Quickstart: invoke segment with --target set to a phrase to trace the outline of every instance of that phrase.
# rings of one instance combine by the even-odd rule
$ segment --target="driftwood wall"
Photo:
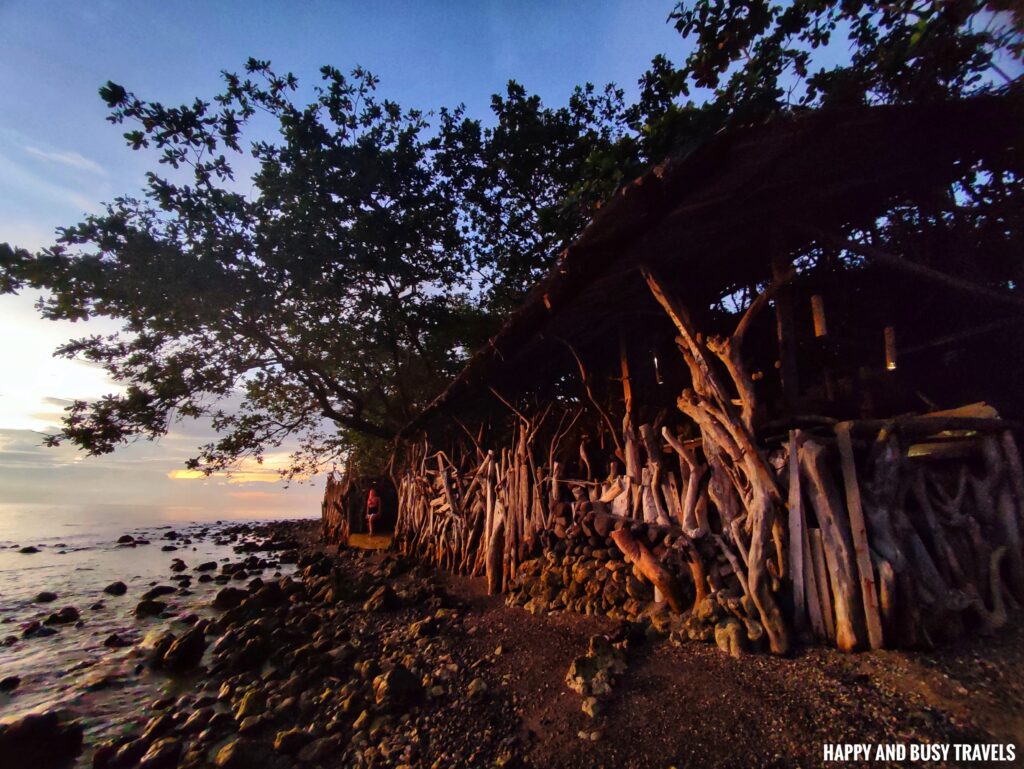
[[[793,275],[781,270],[727,336],[703,336],[686,310],[652,271],[643,272],[652,294],[676,330],[678,351],[690,375],[672,413],[637,425],[627,355],[621,354],[622,421],[595,398],[578,355],[583,391],[578,399],[524,407],[493,393],[508,411],[504,425],[455,423],[405,443],[395,464],[398,495],[397,548],[454,573],[486,576],[489,591],[515,593],[515,602],[539,609],[575,608],[629,616],[650,611],[667,613],[677,633],[692,638],[740,634],[726,644],[762,646],[782,655],[801,636],[845,650],[922,645],[963,633],[996,631],[1024,598],[1024,558],[1020,533],[1024,520],[1024,475],[1017,446],[1008,426],[984,408],[881,420],[838,421],[821,417],[790,417],[788,429],[769,435],[758,422],[763,411],[743,350],[747,330]],[[780,321],[781,369],[786,376],[786,341]],[[606,451],[595,450],[597,435]]]

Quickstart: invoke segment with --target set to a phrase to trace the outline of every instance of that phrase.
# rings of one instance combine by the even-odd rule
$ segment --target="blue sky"
[[[359,64],[381,77],[380,95],[423,110],[465,103],[471,116],[487,118],[490,99],[512,77],[551,104],[563,104],[576,84],[615,82],[635,95],[636,81],[655,54],[664,53],[677,62],[684,56],[684,42],[666,22],[672,0],[615,0],[611,2],[204,2],[167,0],[163,2],[0,0],[0,240],[33,249],[49,244],[55,227],[72,224],[116,195],[140,189],[147,158],[125,148],[119,127],[110,125],[96,89],[110,79],[148,99],[174,103],[218,93],[221,69],[239,71],[249,56],[271,60],[278,70],[290,70],[308,85],[325,63],[346,70]],[[38,434],[56,425],[67,399],[95,397],[115,388],[101,371],[84,363],[51,359],[53,347],[72,336],[107,330],[105,326],[49,323],[36,318],[31,294],[0,298],[0,361],[0,504],[164,504],[205,517],[317,513],[319,484],[283,490],[274,482],[273,468],[283,457],[270,456],[267,468],[250,468],[233,478],[191,479],[176,477],[191,449],[209,435],[202,424],[179,425],[158,444],[140,443],[109,457],[88,460],[71,448],[43,449]]]

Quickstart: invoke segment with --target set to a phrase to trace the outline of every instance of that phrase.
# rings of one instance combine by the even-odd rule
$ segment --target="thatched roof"
[[[1018,95],[984,97],[932,105],[884,106],[814,112],[723,132],[684,156],[670,159],[623,188],[598,211],[589,225],[489,343],[474,354],[462,372],[404,431],[406,435],[443,410],[455,410],[495,381],[505,389],[545,375],[545,365],[564,339],[582,350],[656,310],[636,267],[644,261],[656,267],[694,305],[715,303],[729,288],[766,278],[771,250],[794,251],[813,239],[787,222],[829,231],[880,214],[893,200],[952,180],[964,166],[983,158],[1011,156],[1020,164],[1024,101]]]

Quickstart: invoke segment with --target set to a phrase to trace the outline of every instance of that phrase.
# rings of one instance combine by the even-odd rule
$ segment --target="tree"
[[[242,76],[226,73],[224,93],[174,108],[143,100],[112,82],[100,89],[115,124],[129,124],[125,137],[131,149],[159,151],[159,169],[149,173],[142,197],[118,197],[104,212],[60,232],[57,244],[37,255],[0,245],[0,290],[46,289],[41,314],[50,319],[112,318],[124,325],[121,333],[72,340],[57,353],[100,363],[126,392],[72,405],[60,432],[47,439],[51,445],[67,441],[97,455],[138,437],[159,438],[178,417],[209,417],[219,436],[188,464],[211,472],[297,436],[301,445],[289,473],[307,473],[332,459],[355,452],[377,467],[386,453],[383,447],[496,328],[511,302],[587,220],[586,209],[566,202],[592,152],[613,142],[622,96],[611,90],[598,97],[591,86],[579,89],[567,108],[552,111],[514,82],[494,103],[497,125],[485,131],[459,109],[438,111],[436,128],[423,115],[376,96],[377,78],[359,68],[347,76],[328,66],[310,104],[298,104],[296,77],[276,74],[268,62],[249,60]],[[235,169],[248,151],[257,163],[250,191],[236,181]],[[259,136],[268,124],[277,132],[276,140]]]
[[[1020,60],[1024,50],[1024,17],[1007,12],[1011,2],[920,0],[841,0],[781,2],[770,0],[699,0],[679,3],[668,18],[682,35],[695,45],[679,67],[660,55],[641,79],[641,96],[630,112],[630,123],[642,138],[645,157],[653,161],[732,124],[757,121],[781,112],[864,104],[924,102],[966,96],[1002,87],[1020,77]]]
[[[61,231],[57,244],[36,256],[6,246],[0,255],[6,292],[27,286],[51,292],[40,308],[45,318],[70,319],[105,316],[122,322],[123,333],[72,340],[58,351],[102,364],[127,390],[92,403],[75,402],[53,444],[66,440],[100,455],[137,436],[158,437],[175,418],[209,416],[222,438],[202,449],[192,466],[216,469],[280,443],[287,435],[301,434],[308,460],[338,451],[351,431],[386,440],[458,366],[457,346],[475,346],[470,319],[476,311],[463,289],[470,262],[460,217],[458,142],[461,111],[442,113],[447,132],[429,132],[424,115],[375,96],[376,78],[359,68],[349,78],[328,67],[310,105],[295,104],[296,78],[275,73],[266,62],[249,60],[243,77],[225,73],[226,90],[212,101],[172,107],[142,100],[111,82],[100,90],[115,123],[133,126],[125,135],[132,149],[159,149],[161,170],[150,172],[143,198],[119,197],[102,213]],[[257,164],[250,194],[235,182],[233,164],[243,156],[242,132],[259,116],[270,120],[279,140],[253,140],[248,148]]]

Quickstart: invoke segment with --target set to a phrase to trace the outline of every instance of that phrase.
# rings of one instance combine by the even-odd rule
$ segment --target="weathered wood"
[[[804,627],[807,619],[806,612],[803,555],[804,548],[805,526],[800,479],[798,448],[801,441],[800,430],[791,430],[789,436],[788,477],[789,481],[788,500],[790,567],[794,612],[794,625],[798,630]]]
[[[681,614],[686,609],[682,601],[682,592],[676,579],[653,555],[644,544],[635,539],[628,529],[623,528],[611,533],[610,537],[629,562],[636,565],[646,579],[661,591],[672,610]]]
[[[849,423],[839,423],[835,428],[846,495],[847,507],[856,559],[869,644],[872,649],[881,649],[884,645],[883,634],[875,576],[871,560],[868,537],[864,516],[852,447]]]
[[[829,570],[826,565],[826,549],[824,545],[824,539],[822,529],[809,529],[809,536],[810,549],[820,603],[820,609],[824,624],[824,630],[827,639],[832,642],[836,642],[838,637],[837,620],[833,599],[835,589],[829,574]],[[842,650],[852,651],[853,647]],[[845,644],[849,644],[848,639]]]
[[[836,639],[839,650],[848,652],[857,650],[863,637],[860,594],[853,551],[852,539],[839,496],[831,479],[825,459],[825,449],[814,440],[807,440],[799,448],[801,470],[808,483],[808,492],[818,520],[832,584],[836,621]],[[819,576],[819,591],[823,585]]]

